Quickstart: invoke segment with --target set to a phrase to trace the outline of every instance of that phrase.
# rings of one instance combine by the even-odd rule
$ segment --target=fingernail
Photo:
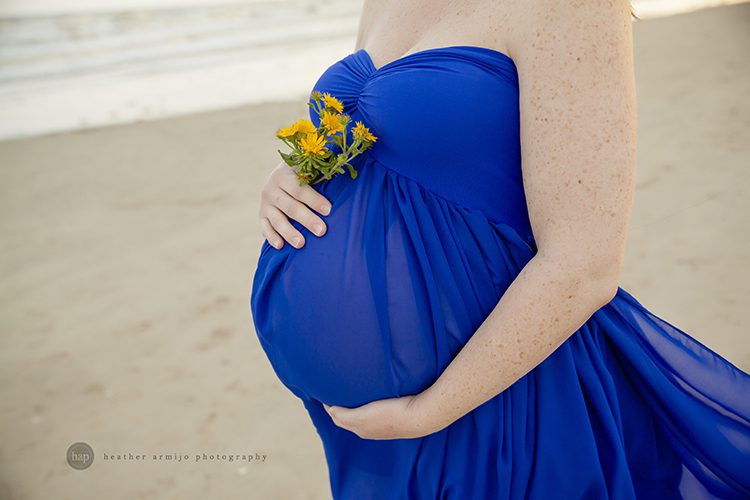
[[[300,247],[302,243],[302,239],[299,237],[295,237],[293,240],[294,246],[298,248]]]
[[[315,224],[314,225],[314,231],[317,236],[321,235],[323,231],[323,227],[321,224],[317,223]]]
[[[329,205],[323,205],[321,208],[321,213],[323,213],[325,215],[329,215],[331,208]]]

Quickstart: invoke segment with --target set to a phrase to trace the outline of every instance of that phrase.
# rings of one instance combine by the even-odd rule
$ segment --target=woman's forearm
[[[537,254],[527,264],[508,288],[495,308],[433,385],[421,393],[416,404],[420,415],[427,419],[439,419],[438,423],[422,422],[435,428],[443,428],[506,389],[534,368],[551,354],[588,320],[593,313],[611,300],[617,288],[613,274],[589,272],[551,259],[546,259]]]

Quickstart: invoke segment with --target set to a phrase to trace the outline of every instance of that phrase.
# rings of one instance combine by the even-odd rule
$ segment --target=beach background
[[[5,0],[0,3],[0,266],[0,391],[0,499],[320,499],[331,498],[321,443],[301,403],[278,382],[254,334],[249,307],[251,281],[263,238],[257,217],[259,190],[278,161],[276,129],[306,113],[306,95],[323,69],[353,50],[361,2],[352,0],[183,1]],[[750,300],[750,63],[750,6],[747,2],[635,1],[634,41],[639,123],[637,187],[622,285],[650,310],[685,331],[745,371],[750,371],[750,341],[744,307]],[[96,453],[93,464],[85,470],[74,470],[65,459],[70,444],[86,441]]]

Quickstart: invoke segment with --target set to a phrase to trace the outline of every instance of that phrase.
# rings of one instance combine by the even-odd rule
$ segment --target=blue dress
[[[377,68],[363,48],[328,66],[313,88],[340,98],[353,120],[362,120],[379,140],[355,161],[358,178],[343,174],[313,186],[333,203],[324,237],[316,237],[294,219],[291,223],[305,235],[306,245],[297,250],[288,243],[278,250],[264,240],[252,284],[250,303],[256,334],[278,378],[304,405],[323,444],[333,499],[657,499],[750,498],[750,376],[686,333],[654,315],[623,289],[546,359],[512,386],[439,432],[418,439],[366,440],[334,424],[320,403],[354,407],[376,400],[416,394],[430,387],[497,304],[502,294],[536,252],[522,184],[517,70],[512,58],[494,49],[465,45],[423,49]],[[311,108],[310,119],[318,126],[318,116]]]

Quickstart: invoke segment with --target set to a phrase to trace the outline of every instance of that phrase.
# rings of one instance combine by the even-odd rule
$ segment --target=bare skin
[[[325,221],[312,210],[328,216],[332,207],[330,201],[310,186],[305,184],[300,185],[297,179],[295,171],[281,160],[278,166],[271,172],[261,191],[261,200],[259,214],[262,232],[267,241],[277,249],[283,248],[285,240],[298,249],[304,246],[304,236],[289,222],[290,218],[298,221],[316,236],[322,236],[327,229]]]
[[[356,408],[325,406],[335,423],[366,439],[416,438],[437,432],[506,389],[548,357],[616,294],[621,273],[634,190],[636,163],[636,102],[629,3],[624,0],[595,0],[573,3],[561,0],[463,1],[431,0],[366,0],[355,49],[366,48],[377,67],[422,49],[453,45],[479,45],[499,50],[512,57],[518,69],[523,181],[532,228],[539,251],[520,272],[497,305],[438,379],[420,394],[374,401]],[[266,184],[267,197],[292,204]],[[298,209],[310,221],[312,217]]]

